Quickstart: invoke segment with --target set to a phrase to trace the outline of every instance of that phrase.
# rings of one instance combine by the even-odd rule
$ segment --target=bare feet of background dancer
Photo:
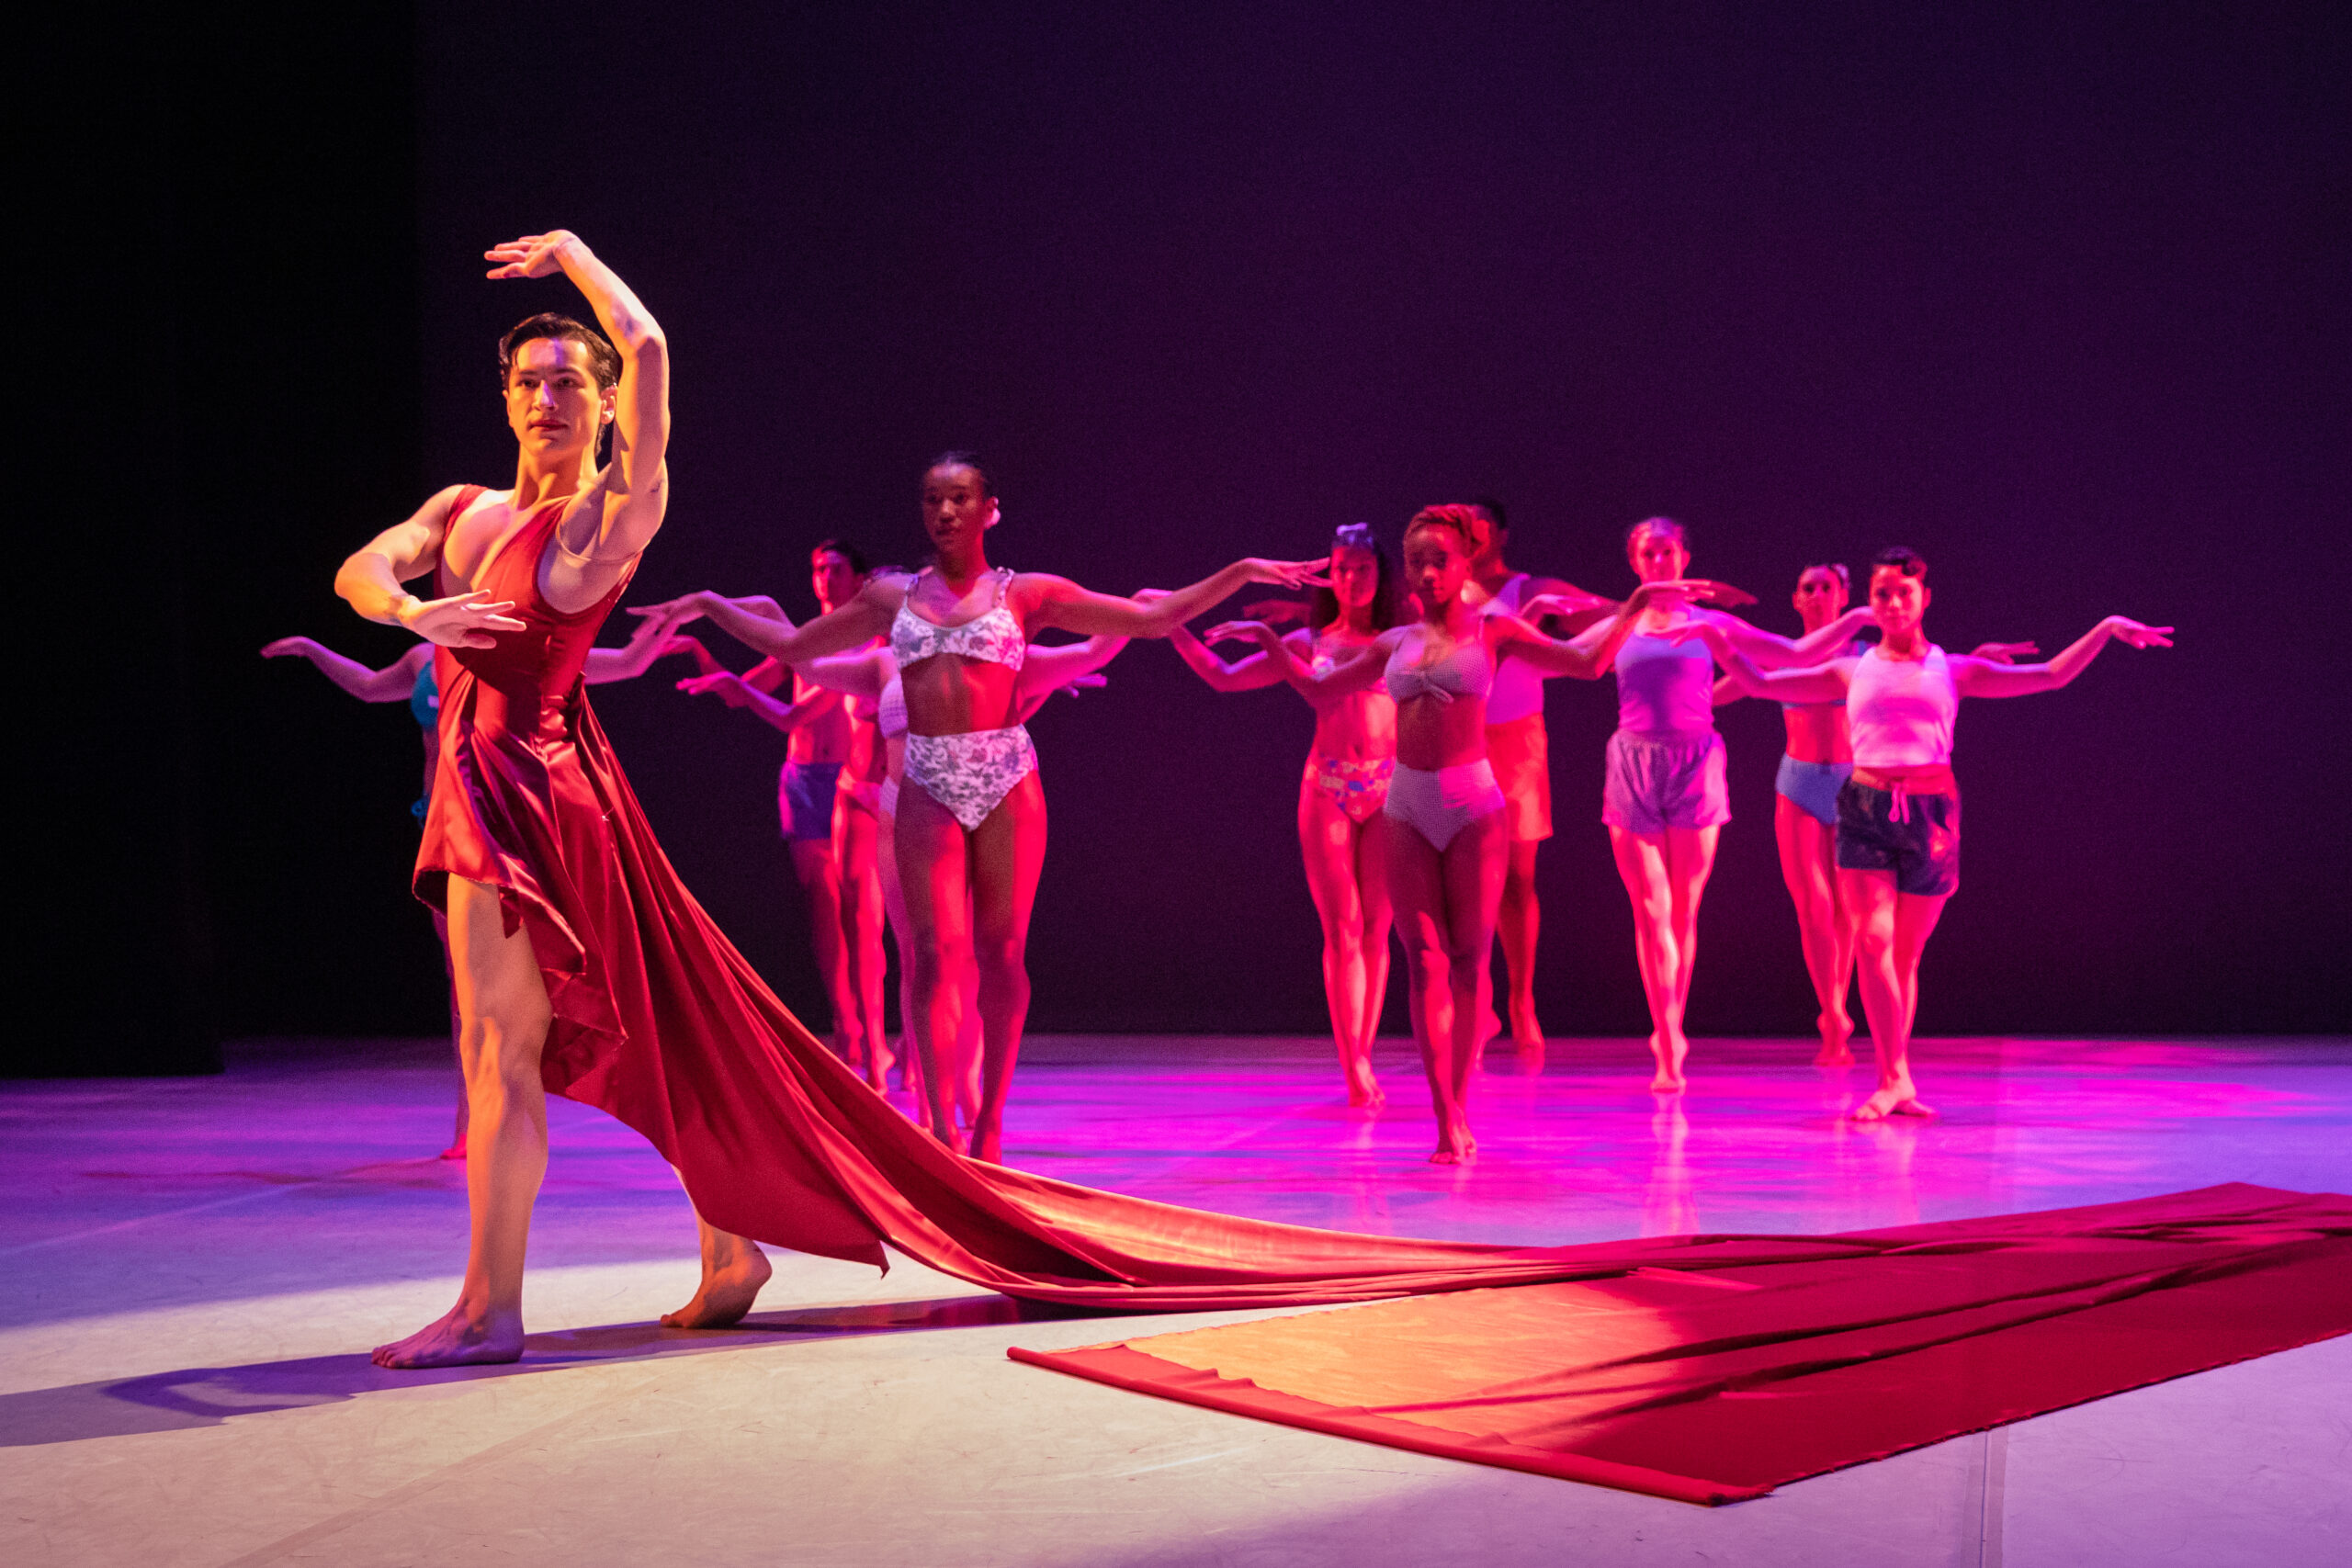
[[[345,560],[335,588],[363,617],[404,627],[456,653],[442,697],[440,760],[418,866],[419,892],[446,905],[471,1113],[468,1185],[472,1233],[465,1278],[451,1312],[415,1334],[375,1350],[378,1365],[405,1368],[514,1360],[522,1350],[521,1286],[529,1221],[548,1155],[541,1055],[555,1015],[527,917],[509,926],[507,901],[527,897],[513,875],[560,876],[560,863],[529,866],[529,856],[563,854],[564,829],[532,838],[523,824],[485,820],[473,793],[506,790],[499,805],[550,823],[571,808],[562,783],[583,768],[575,746],[542,747],[542,722],[568,726],[589,643],[661,523],[666,505],[667,358],[661,329],[626,286],[575,236],[560,230],[509,242],[486,253],[493,279],[566,275],[587,298],[611,342],[565,317],[539,315],[518,326],[501,344],[505,416],[520,449],[511,492],[453,485]],[[497,699],[485,699],[475,666],[501,671]],[[401,584],[433,574],[435,597],[421,600]],[[594,466],[606,428],[614,441],[609,464]],[[584,779],[572,779],[581,800],[596,798]],[[537,707],[520,700],[536,681]]]
[[[804,898],[813,956],[832,1012],[834,1049],[877,1089],[887,1089],[890,1050],[876,1032],[881,993],[882,941],[879,883],[874,865],[870,832],[847,834],[847,859],[836,851],[836,799],[845,770],[854,780],[877,750],[870,716],[861,721],[838,693],[816,685],[772,659],[739,675],[723,670],[678,682],[682,692],[718,695],[731,707],[745,709],[787,737],[787,755],[779,773],[777,801],[780,825]],[[810,551],[811,586],[821,615],[854,598],[869,577],[863,554],[846,541],[830,538]],[[783,703],[771,694],[790,674],[791,701]]]
[[[1856,939],[1854,913],[1843,898],[1834,855],[1838,794],[1854,768],[1844,703],[1781,702],[1787,742],[1776,773],[1775,831],[1783,879],[1797,914],[1802,952],[1819,1007],[1815,1021],[1822,1043],[1815,1065],[1838,1067],[1853,1062],[1849,1043],[1854,1025],[1846,1001],[1854,978]],[[1815,632],[1847,613],[1850,598],[1849,575],[1843,563],[1821,563],[1804,569],[1792,599],[1805,633]],[[1972,655],[2004,663],[2039,652],[2029,643],[1984,643]],[[1744,695],[1727,675],[1715,683],[1717,704]],[[1840,652],[1858,657],[1865,646],[1854,640]]]
[[[1720,612],[1695,607],[1670,592],[1653,600],[1635,630],[1611,656],[1618,684],[1620,720],[1605,752],[1602,818],[1634,918],[1637,961],[1653,1028],[1649,1042],[1656,1065],[1652,1090],[1675,1093],[1685,1087],[1689,1042],[1683,1023],[1695,958],[1697,919],[1722,825],[1730,819],[1724,745],[1713,724],[1713,672],[1708,660],[1660,634],[1693,620],[1718,626],[1754,659],[1771,666],[1812,663],[1842,647],[1869,617],[1859,611],[1792,642]],[[1690,554],[1682,525],[1661,516],[1635,525],[1626,535],[1627,558],[1643,582],[1672,581],[1688,571]],[[1750,595],[1735,594],[1718,602],[1754,603]]]
[[[1024,949],[1045,846],[1046,806],[1027,731],[1013,719],[1015,681],[1032,635],[1048,626],[1089,636],[1159,637],[1253,581],[1295,588],[1313,582],[1322,563],[1246,559],[1149,604],[1094,592],[1059,577],[989,568],[984,536],[1001,519],[998,500],[982,465],[969,454],[949,453],[933,463],[922,478],[922,516],[937,558],[916,580],[871,583],[850,603],[798,629],[763,617],[714,592],[693,593],[673,603],[683,617],[702,614],[753,648],[789,663],[833,653],[887,633],[900,670],[910,727],[896,833],[899,871],[917,939],[917,1038],[927,1083],[937,1079],[939,1043],[958,1038],[964,998],[955,978],[977,964],[983,1040],[983,1097],[969,1151],[978,1158],[1001,1163],[1001,1122],[1030,997]]]
[[[1384,836],[1375,827],[1396,762],[1396,705],[1384,690],[1370,686],[1340,694],[1307,684],[1298,688],[1314,710],[1316,728],[1298,796],[1296,818],[1306,878],[1321,927],[1323,987],[1350,1106],[1370,1108],[1385,1102],[1370,1060],[1388,984],[1391,909],[1380,853]],[[1368,524],[1340,527],[1333,539],[1329,588],[1317,590],[1307,607],[1307,627],[1286,637],[1295,660],[1323,674],[1397,623],[1400,608],[1396,575]],[[1178,626],[1169,638],[1181,659],[1215,690],[1230,693],[1262,688],[1286,680],[1288,666],[1258,650],[1230,663],[1221,660],[1185,627]]]
[[[1922,621],[1930,599],[1925,560],[1908,548],[1883,551],[1872,569],[1869,607],[1883,634],[1877,646],[1814,669],[1764,671],[1713,622],[1680,625],[1665,635],[1675,642],[1700,637],[1734,681],[1749,694],[1798,703],[1842,703],[1847,710],[1855,767],[1838,797],[1836,851],[1843,896],[1858,916],[1862,998],[1877,1056],[1879,1087],[1853,1114],[1859,1120],[1934,1113],[1918,1097],[1908,1057],[1918,1002],[1918,965],[1925,944],[1958,885],[1961,809],[1951,762],[1954,724],[1960,697],[2008,697],[2055,690],[2078,676],[2111,637],[2137,648],[2169,647],[2172,629],[2110,615],[2047,663],[2010,665],[1973,655],[1952,658],[1927,640]]]
[[[1214,628],[1208,637],[1252,637],[1300,687],[1336,697],[1383,681],[1397,709],[1397,759],[1383,810],[1384,859],[1396,916],[1407,949],[1412,1015],[1439,1128],[1433,1164],[1460,1164],[1476,1156],[1465,1100],[1477,1036],[1478,969],[1489,960],[1507,856],[1503,797],[1485,752],[1485,705],[1497,658],[1506,649],[1553,673],[1596,679],[1650,598],[1669,592],[1713,597],[1719,585],[1683,582],[1644,584],[1588,647],[1551,639],[1514,614],[1480,612],[1464,599],[1478,525],[1467,506],[1436,506],[1415,514],[1405,537],[1405,579],[1422,612],[1419,623],[1391,628],[1320,671],[1301,662],[1288,643],[1262,622],[1238,622]],[[1523,607],[1538,616],[1581,607],[1537,598]]]
[[[1541,916],[1535,880],[1538,848],[1554,832],[1543,672],[1509,654],[1498,663],[1487,705],[1487,754],[1506,799],[1507,866],[1496,932],[1506,967],[1509,1027],[1513,1044],[1528,1066],[1540,1065],[1546,1048],[1533,992]],[[1534,576],[1513,569],[1504,560],[1511,534],[1502,502],[1481,496],[1472,505],[1483,527],[1464,596],[1516,615],[1536,596],[1586,608],[1557,618],[1545,628],[1570,637],[1614,611],[1615,604],[1557,578]],[[1482,1036],[1500,1032],[1491,999],[1492,961],[1482,973],[1486,985],[1480,1006]]]
[[[439,695],[430,642],[420,642],[386,668],[373,669],[328,649],[308,637],[293,636],[274,640],[260,650],[263,658],[304,657],[344,692],[364,702],[381,704],[406,701],[422,734],[424,755],[423,790],[410,810],[420,827],[424,824],[438,761]],[[625,648],[592,649],[582,675],[592,684],[633,678],[644,672],[659,657],[700,654],[700,645],[691,637],[671,637],[659,622],[643,623]],[[446,916],[427,906],[444,962],[452,1049],[458,1079],[452,1141],[438,1156],[447,1161],[466,1158],[469,1119],[464,1061]]]

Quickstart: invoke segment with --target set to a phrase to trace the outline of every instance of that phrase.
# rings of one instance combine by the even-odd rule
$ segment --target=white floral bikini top
[[[895,660],[901,671],[934,656],[948,654],[975,660],[1002,664],[1017,671],[1023,665],[1027,643],[1020,620],[1004,605],[1005,591],[1014,574],[1008,569],[997,569],[995,599],[989,610],[956,626],[944,626],[914,612],[912,601],[922,573],[910,582],[890,630],[890,649]]]

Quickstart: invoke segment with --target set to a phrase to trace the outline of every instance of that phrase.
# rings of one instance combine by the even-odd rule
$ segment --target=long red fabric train
[[[595,717],[580,678],[589,647],[622,590],[581,613],[559,613],[537,592],[537,568],[561,511],[555,503],[530,519],[475,579],[526,625],[488,649],[440,649],[441,755],[414,882],[419,897],[442,905],[449,874],[500,887],[509,928],[527,931],[555,1011],[541,1075],[548,1090],[602,1109],[647,1137],[679,1171],[696,1206],[712,1224],[764,1243],[884,1267],[886,1242],[934,1269],[1016,1297],[1146,1310],[1321,1303],[1608,1273],[1588,1249],[1521,1248],[1375,1237],[1248,1221],[1119,1196],[966,1159],[943,1147],[873,1093],[785,1008],[687,892],[662,853]],[[1743,1257],[1812,1257],[1817,1242],[1757,1240]]]
[[[1617,1270],[1607,1280],[1468,1292],[1274,1318],[1055,1353],[1012,1348],[1014,1359],[1171,1399],[1400,1448],[1707,1504],[1755,1498],[1785,1483],[2153,1382],[2352,1332],[2352,1199],[2231,1185],[2125,1202],[1810,1238],[1811,1259],[1742,1260],[1758,1237],[1694,1235],[1588,1249]]]

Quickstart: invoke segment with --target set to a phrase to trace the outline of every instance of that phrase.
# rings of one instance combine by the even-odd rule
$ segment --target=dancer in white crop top
[[[681,619],[701,614],[768,655],[794,663],[844,649],[875,636],[888,636],[899,666],[910,726],[895,841],[916,942],[916,1027],[934,1131],[951,1124],[936,1056],[941,1043],[955,1042],[972,1000],[964,978],[977,968],[984,1055],[984,1092],[969,1145],[976,1158],[1001,1160],[1001,1120],[1030,998],[1024,948],[1045,846],[1045,805],[1027,734],[1018,721],[1016,690],[1024,644],[1048,626],[1087,635],[1159,637],[1252,581],[1295,588],[1309,583],[1323,562],[1247,559],[1150,603],[1092,592],[1066,579],[1041,573],[997,573],[987,559],[986,536],[1001,514],[984,467],[968,453],[945,453],[922,473],[922,519],[935,552],[933,566],[916,578],[875,582],[852,602],[800,628],[767,617],[713,592],[687,595],[672,605]]]
[[[1586,646],[1554,640],[1517,615],[1483,614],[1462,596],[1479,526],[1468,506],[1437,506],[1415,514],[1405,536],[1406,580],[1423,607],[1420,622],[1390,629],[1322,674],[1306,666],[1270,627],[1257,622],[1229,623],[1208,636],[1253,636],[1301,686],[1334,695],[1384,682],[1397,707],[1397,762],[1385,806],[1385,859],[1393,904],[1408,956],[1412,1015],[1440,1127],[1433,1163],[1457,1164],[1474,1158],[1476,1145],[1466,1119],[1465,1092],[1477,1045],[1478,971],[1490,955],[1505,864],[1504,800],[1485,751],[1485,709],[1496,659],[1506,649],[1547,671],[1595,679],[1651,596],[1670,592],[1713,597],[1718,584],[1645,584]],[[1525,606],[1538,615],[1566,607],[1538,599]]]
[[[1860,1120],[1933,1113],[1917,1097],[1909,1062],[1909,1043],[1917,1011],[1918,961],[1946,902],[1958,886],[1961,800],[1952,770],[1953,726],[1959,698],[2015,696],[2054,690],[2076,677],[2111,637],[2139,648],[2170,646],[2171,629],[2110,615],[2047,663],[2011,664],[1978,655],[1952,657],[1927,640],[1922,623],[1930,597],[1925,561],[1909,549],[1891,549],[1879,556],[1870,582],[1871,609],[1883,635],[1875,648],[1806,670],[1762,671],[1713,626],[1696,625],[1681,635],[1702,638],[1730,678],[1749,694],[1798,703],[1845,703],[1855,764],[1838,796],[1836,851],[1841,895],[1856,914],[1862,998],[1877,1056],[1878,1088],[1853,1114]]]

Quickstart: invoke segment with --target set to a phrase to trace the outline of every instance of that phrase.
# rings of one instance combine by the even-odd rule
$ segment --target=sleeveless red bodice
[[[970,1160],[944,1148],[871,1090],[786,1009],[689,895],[662,854],[595,717],[581,677],[588,649],[622,590],[577,613],[559,613],[537,592],[538,568],[562,509],[551,503],[517,531],[477,581],[526,624],[485,649],[435,649],[441,687],[440,760],[414,880],[418,897],[444,908],[448,875],[498,887],[509,929],[526,929],[555,1013],[542,1063],[548,1090],[599,1108],[645,1135],[679,1171],[697,1209],[714,1224],[767,1244],[882,1266],[885,1242],[938,1270],[1014,1296],[1150,1311],[1325,1303],[1600,1275],[1662,1260],[1657,1241],[1616,1247],[1515,1248],[1357,1235],[1234,1218],[1119,1196]]]

